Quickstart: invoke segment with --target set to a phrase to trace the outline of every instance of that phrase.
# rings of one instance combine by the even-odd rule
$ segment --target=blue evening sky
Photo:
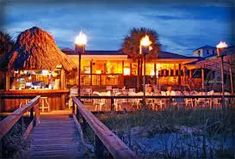
[[[81,30],[87,34],[88,38],[87,50],[116,50],[120,48],[124,38],[129,32],[132,27],[145,27],[153,29],[159,34],[159,39],[162,46],[162,50],[187,55],[191,55],[192,50],[204,45],[210,45],[215,46],[221,39],[231,45],[234,41],[234,36],[232,28],[233,16],[233,6],[220,3],[211,3],[207,2],[186,4],[184,3],[160,3],[136,2],[135,4],[122,2],[104,3],[93,2],[93,3],[84,2],[76,3],[78,2],[68,0],[66,3],[30,3],[28,2],[16,3],[16,1],[5,3],[3,5],[3,29],[13,37],[16,38],[19,33],[24,30],[31,27],[36,26],[43,28],[52,34],[60,48],[74,48],[74,38]]]

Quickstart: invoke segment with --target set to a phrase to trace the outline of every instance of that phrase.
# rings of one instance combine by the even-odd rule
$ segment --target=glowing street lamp
[[[217,57],[220,57],[221,59],[221,83],[222,97],[222,107],[224,107],[224,64],[223,59],[224,55],[223,54],[223,50],[227,48],[228,46],[226,43],[226,42],[219,41],[221,42],[216,46],[217,48]]]
[[[144,107],[146,103],[145,102],[146,91],[145,90],[145,85],[146,81],[145,81],[146,79],[145,78],[146,70],[145,57],[148,52],[149,54],[149,51],[153,48],[150,46],[152,43],[150,40],[148,35],[145,35],[140,41],[140,47],[139,51],[140,49],[140,54],[143,54],[143,62],[144,68],[143,83],[143,105]]]
[[[79,46],[85,46],[87,43],[87,38],[86,34],[85,34],[81,31],[77,37],[75,39],[75,44]]]
[[[87,43],[87,36],[81,31],[77,37],[75,39],[75,52],[79,55],[79,59],[77,60],[79,60],[78,73],[78,94],[79,100],[81,95],[80,93],[81,91],[80,85],[81,87],[81,82],[80,78],[81,74],[81,54],[84,54],[85,50],[85,47]]]
[[[148,35],[146,35],[141,39],[140,44],[141,45],[147,47],[151,45],[152,43],[150,40]]]

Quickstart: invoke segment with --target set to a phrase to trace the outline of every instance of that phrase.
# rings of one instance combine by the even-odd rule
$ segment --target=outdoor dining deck
[[[190,109],[203,108],[207,108],[211,109],[215,108],[218,109],[223,107],[233,107],[235,102],[234,95],[232,95],[228,92],[225,92],[224,95],[220,92],[214,92],[213,90],[208,92],[186,91],[172,91],[174,90],[166,91],[152,91],[146,92],[145,97],[143,92],[136,92],[135,89],[115,89],[104,91],[93,91],[89,90],[84,90],[81,99],[86,107],[91,111],[108,111],[112,110],[117,111],[134,111],[142,108],[143,104],[143,100],[145,100],[145,104],[146,108],[154,110],[161,110],[166,109],[171,107],[179,109],[182,108]]]

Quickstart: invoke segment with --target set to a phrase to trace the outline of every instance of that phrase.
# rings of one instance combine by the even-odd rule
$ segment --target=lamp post
[[[222,109],[224,106],[224,64],[223,59],[224,55],[223,54],[223,50],[229,46],[224,42],[220,41],[220,43],[216,46],[217,50],[217,57],[220,57],[221,59],[221,63],[220,67],[221,71],[221,83],[222,99]]]
[[[145,100],[146,93],[145,86],[146,81],[145,77],[146,71],[146,66],[145,61],[146,61],[145,57],[146,59],[146,54],[149,53],[150,49],[150,46],[152,43],[150,40],[148,35],[145,35],[140,41],[140,46],[139,51],[140,49],[140,54],[144,56],[142,56],[143,58],[144,71],[143,78],[143,105],[144,107],[146,103]]]
[[[78,96],[80,100],[81,94],[81,78],[80,80],[81,72],[81,54],[84,54],[85,50],[85,47],[87,43],[87,36],[81,31],[77,37],[76,36],[75,43],[75,51],[78,55],[78,59],[79,57],[78,62]]]

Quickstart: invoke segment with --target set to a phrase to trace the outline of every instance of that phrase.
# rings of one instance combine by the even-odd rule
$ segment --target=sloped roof
[[[52,69],[56,68],[57,65],[62,65],[65,70],[67,71],[71,71],[76,68],[76,66],[70,58],[69,58],[63,53],[61,51],[57,46],[52,36],[47,32],[37,27],[33,27],[24,31],[18,35],[16,44],[15,48],[12,52],[8,65],[8,69],[11,70],[12,68],[17,69]]]
[[[126,55],[120,50],[109,50],[111,51],[107,50],[86,50],[85,53],[87,55],[112,55],[110,56],[117,55]],[[162,50],[158,56],[158,58],[163,59],[183,59],[196,58],[198,57],[192,57],[181,55],[174,53],[163,51]],[[63,52],[68,55],[77,55],[74,50],[70,49],[65,48],[67,49],[62,49],[62,53]]]
[[[163,51],[162,50],[158,56],[158,58],[165,59],[169,59],[167,58],[174,59],[184,59],[195,58],[197,57],[194,57],[186,56],[174,53]]]
[[[87,55],[125,55],[120,51],[122,50],[86,50],[85,53]],[[62,49],[61,51],[68,55],[75,55],[79,54],[74,51],[74,50],[66,48],[67,49]]]
[[[203,46],[198,48],[192,51],[195,51],[201,49],[209,49],[207,48],[211,49],[215,49],[217,48],[209,45],[205,45]]]
[[[208,49],[208,48],[212,49],[216,49],[216,47],[208,45],[203,45],[205,46],[200,47],[194,50],[203,49]]]

